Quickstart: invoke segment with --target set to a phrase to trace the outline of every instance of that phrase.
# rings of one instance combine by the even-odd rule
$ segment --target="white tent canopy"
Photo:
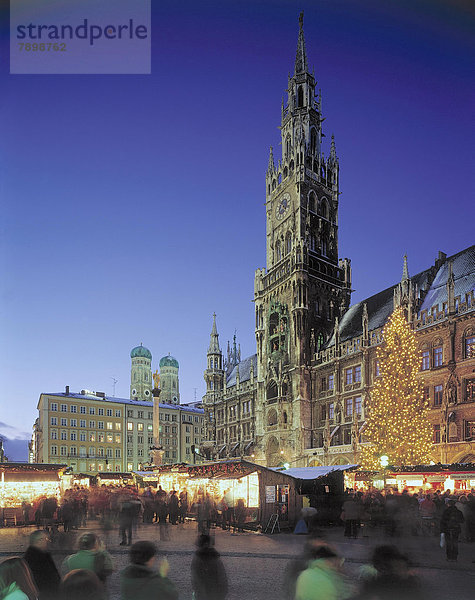
[[[344,471],[351,470],[359,466],[355,464],[348,464],[346,465],[318,466],[316,467],[296,467],[287,469],[277,468],[273,468],[271,469],[296,479],[311,480],[326,476],[331,473],[337,471]]]

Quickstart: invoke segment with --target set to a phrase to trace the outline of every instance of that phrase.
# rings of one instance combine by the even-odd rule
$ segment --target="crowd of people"
[[[38,528],[31,533],[29,546],[22,557],[10,557],[0,562],[0,600],[107,600],[108,579],[115,569],[113,560],[96,532],[78,532],[77,551],[65,557],[58,569],[49,551],[49,544],[61,523],[65,534],[86,526],[89,519],[98,520],[105,532],[116,523],[122,545],[129,546],[129,565],[120,571],[120,600],[177,600],[177,588],[168,576],[169,566],[166,559],[157,560],[157,545],[149,541],[135,541],[138,521],[160,525],[160,540],[165,526],[183,523],[191,507],[187,490],[165,492],[160,485],[156,491],[148,488],[141,492],[130,486],[106,486],[88,489],[77,486],[66,492],[59,503],[53,498],[42,498],[28,510],[33,510]],[[475,497],[473,493],[434,492],[400,493],[395,490],[358,492],[348,489],[343,500],[340,518],[344,523],[344,537],[353,538],[367,534],[366,528],[380,528],[388,538],[400,536],[431,536],[445,546],[448,561],[457,561],[459,540],[475,542]],[[371,561],[360,569],[357,583],[349,581],[343,570],[343,560],[336,549],[322,538],[321,530],[313,526],[309,519],[309,536],[302,555],[289,563],[283,582],[283,596],[289,600],[424,600],[426,596],[420,582],[410,569],[409,559],[393,545],[387,544],[375,547]],[[210,535],[212,525],[237,530],[242,529],[245,512],[244,503],[234,499],[228,489],[217,503],[208,493],[193,499],[193,509],[198,525],[197,548],[191,562],[191,582],[195,600],[225,600],[228,593],[228,580],[224,565]],[[313,510],[312,519],[319,516]]]
[[[107,600],[107,579],[114,571],[114,561],[94,532],[83,533],[78,540],[77,552],[66,557],[58,570],[48,548],[49,540],[48,534],[43,528],[31,532],[29,545],[23,556],[7,558],[0,563],[0,600]],[[166,559],[157,560],[157,547],[153,542],[142,540],[131,545],[129,553],[130,564],[120,572],[120,588],[121,600],[178,600],[178,593],[175,585],[168,577],[169,565]],[[213,546],[211,535],[201,533],[196,541],[197,549],[192,561],[191,577],[195,600],[225,600],[228,590],[227,575],[219,554]]]
[[[357,492],[347,491],[347,499],[343,502],[341,517],[345,524],[344,535],[350,538],[357,538],[362,528],[383,528],[387,536],[395,537],[399,535],[426,536],[440,536],[441,544],[446,547],[448,561],[456,561],[458,554],[458,541],[475,542],[475,495],[471,493],[460,493],[456,495],[449,491],[442,492],[438,490],[432,493],[417,492],[412,494],[405,490],[401,493],[391,490],[384,492],[379,491]]]

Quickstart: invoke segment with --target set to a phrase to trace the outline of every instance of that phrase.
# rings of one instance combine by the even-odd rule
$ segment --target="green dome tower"
[[[151,352],[141,344],[133,349],[130,354],[131,358],[131,373],[130,396],[131,400],[152,401],[152,392],[153,384],[151,366],[152,357]]]
[[[174,357],[169,354],[161,359],[159,363],[160,371],[160,386],[161,390],[160,399],[160,403],[175,404],[180,404],[179,385],[179,380],[178,376],[179,366],[178,362]]]

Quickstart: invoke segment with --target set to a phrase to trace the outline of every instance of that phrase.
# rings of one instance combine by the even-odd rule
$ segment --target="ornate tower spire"
[[[210,342],[208,350],[208,354],[220,354],[221,352],[219,345],[219,335],[217,331],[216,322],[216,313],[213,313],[213,321],[212,330],[210,336]]]
[[[403,272],[401,281],[406,281],[409,279],[408,266],[407,258],[407,254],[404,255],[403,264]]]
[[[296,58],[295,63],[295,75],[307,72],[307,60],[305,48],[305,42],[303,28],[303,22],[304,12],[302,11],[299,17],[299,32],[297,50]]]
[[[268,165],[268,174],[270,174],[274,172],[275,170],[275,165],[273,152],[273,148],[274,147],[270,146],[269,160]]]
[[[329,160],[330,158],[330,162],[334,164],[338,162],[338,158],[336,152],[335,138],[333,134],[332,135],[331,142],[330,155]]]

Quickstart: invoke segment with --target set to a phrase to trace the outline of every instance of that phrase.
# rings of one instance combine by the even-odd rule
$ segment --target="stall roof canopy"
[[[35,463],[9,462],[0,463],[0,471],[9,472],[19,472],[30,473],[54,471],[60,471],[65,469],[69,466],[66,464],[57,464]]]
[[[207,462],[197,465],[182,464],[172,465],[164,465],[157,468],[158,473],[165,473],[176,472],[187,473],[191,477],[235,478],[239,478],[256,471],[271,471],[294,479],[305,480],[315,480],[337,471],[347,471],[356,469],[359,465],[341,465],[314,467],[294,468],[284,470],[280,468],[272,468],[257,464],[238,458],[212,462]]]
[[[359,466],[349,464],[345,465],[321,466],[315,467],[296,467],[284,470],[277,468],[270,469],[291,477],[295,479],[308,480],[314,480],[328,475],[333,472],[340,471],[348,471],[356,469]]]

